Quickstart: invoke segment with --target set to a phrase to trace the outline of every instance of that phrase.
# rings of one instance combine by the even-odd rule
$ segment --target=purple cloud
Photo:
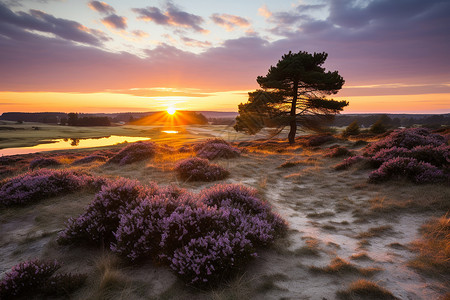
[[[124,30],[127,28],[127,19],[124,17],[119,16],[115,14],[113,14],[106,17],[101,20],[104,25],[111,28],[115,29],[119,29]]]
[[[107,3],[99,1],[90,1],[88,4],[89,7],[93,10],[105,15],[109,14],[113,14],[115,13],[115,9]]]
[[[137,18],[141,20],[155,22],[156,24],[177,27],[188,28],[200,32],[205,32],[207,31],[200,26],[204,21],[202,17],[197,15],[192,14],[182,11],[174,5],[168,2],[166,11],[161,11],[158,7],[136,8],[132,9],[135,13],[139,14]]]
[[[5,6],[0,3],[0,32],[3,32],[11,38],[29,38],[32,36],[24,30],[33,30],[50,33],[67,40],[98,46],[108,39],[101,31],[88,28],[77,22],[65,19],[55,17],[39,10],[30,10],[30,14],[23,12],[15,13]]]

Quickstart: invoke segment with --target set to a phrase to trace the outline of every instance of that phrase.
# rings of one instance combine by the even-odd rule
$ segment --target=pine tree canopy
[[[276,66],[271,66],[266,76],[258,76],[257,81],[261,89],[249,93],[248,103],[239,105],[239,115],[236,119],[235,130],[254,134],[266,127],[281,127],[290,125],[289,142],[294,144],[297,125],[309,129],[318,130],[326,119],[331,119],[349,103],[345,100],[339,101],[325,98],[329,95],[336,94],[342,87],[345,81],[336,71],[328,72],[322,67],[328,55],[324,52],[311,54],[303,51],[296,53],[289,52],[281,57]]]

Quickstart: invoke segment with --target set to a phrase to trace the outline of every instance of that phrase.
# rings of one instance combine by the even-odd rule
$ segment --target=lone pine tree
[[[326,72],[322,66],[327,58],[328,54],[324,52],[311,54],[303,51],[296,53],[289,52],[281,57],[276,66],[271,66],[266,76],[258,76],[257,81],[261,88],[253,92],[249,92],[249,98],[247,103],[238,105],[239,113],[236,120],[235,130],[255,134],[266,126],[291,127],[288,136],[289,143],[294,144],[297,126],[301,126],[311,129],[318,129],[322,119],[330,119],[348,105],[346,100],[339,101],[325,98],[325,96],[337,93],[342,87],[345,81],[337,72]]]

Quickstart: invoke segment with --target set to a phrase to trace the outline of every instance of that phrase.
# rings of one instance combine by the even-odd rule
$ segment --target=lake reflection
[[[161,131],[161,132],[169,134],[175,134],[179,133],[179,131],[173,130],[165,130]]]
[[[56,139],[41,141],[45,143],[30,147],[0,149],[0,155],[10,155],[23,154],[34,153],[44,151],[59,150],[79,148],[86,148],[108,146],[114,145],[119,143],[128,142],[130,143],[140,141],[146,141],[152,138],[138,137],[122,136],[110,135],[112,136],[93,138],[84,138]]]

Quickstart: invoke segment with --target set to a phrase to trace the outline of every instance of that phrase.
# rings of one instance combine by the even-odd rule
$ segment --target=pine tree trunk
[[[298,81],[294,81],[293,86],[294,91],[293,92],[293,97],[291,109],[290,114],[291,119],[290,122],[290,131],[288,135],[288,140],[291,145],[295,143],[295,139],[297,127],[296,118],[296,110],[297,100],[298,94],[297,96],[298,90]]]

